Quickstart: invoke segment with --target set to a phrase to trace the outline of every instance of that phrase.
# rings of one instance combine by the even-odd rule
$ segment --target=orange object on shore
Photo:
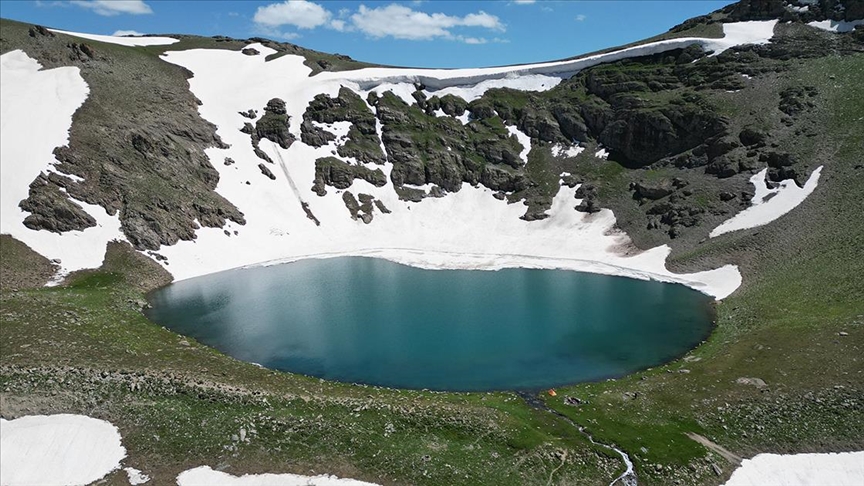
[[[547,393],[548,393],[549,396],[557,396],[557,394],[555,390],[553,389],[549,389]]]

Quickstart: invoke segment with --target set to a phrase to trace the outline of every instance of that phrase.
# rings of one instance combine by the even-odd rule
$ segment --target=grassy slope
[[[861,118],[864,88],[858,80],[864,75],[864,55],[852,57],[830,57],[806,61],[784,83],[817,85],[826,102],[814,116],[828,130],[814,147],[812,166],[826,164],[819,187],[799,208],[769,226],[720,238],[688,254],[677,255],[678,264],[697,263],[704,254],[713,254],[712,260],[738,259],[743,267],[746,285],[719,305],[717,328],[709,340],[682,361],[616,381],[572,387],[561,393],[587,399],[592,404],[577,410],[563,405],[560,398],[549,403],[588,427],[600,437],[634,451],[645,483],[664,484],[653,464],[664,466],[663,478],[705,450],[685,437],[684,432],[698,432],[744,456],[764,451],[860,450],[864,445],[864,359],[864,262],[860,257],[864,235],[864,190],[861,163],[864,158],[864,125]],[[761,378],[769,385],[763,389],[735,383],[740,376]],[[636,399],[624,393],[638,392]]]
[[[431,484],[539,483],[606,484],[621,464],[590,444],[562,421],[530,408],[512,394],[449,394],[386,390],[337,384],[264,370],[231,359],[152,324],[138,311],[142,293],[125,278],[146,271],[114,246],[103,269],[78,275],[66,287],[12,292],[4,286],[0,302],[0,413],[7,417],[33,413],[78,412],[110,420],[120,426],[132,465],[154,475],[157,483],[169,483],[179,470],[203,464],[226,467],[229,472],[325,471],[380,482]],[[787,82],[817,85],[826,103],[814,116],[830,136],[813,146],[814,165],[826,163],[819,189],[799,208],[769,227],[721,238],[675,258],[676,265],[698,265],[730,258],[743,266],[746,286],[718,306],[717,330],[706,343],[682,361],[619,380],[568,387],[547,403],[584,425],[601,440],[619,444],[634,457],[643,484],[671,484],[676,478],[687,484],[722,482],[709,465],[714,461],[728,474],[731,467],[683,434],[695,431],[742,455],[768,450],[785,451],[861,449],[864,430],[861,348],[864,344],[864,270],[860,255],[864,232],[864,187],[861,183],[864,140],[862,122],[864,57],[807,60]],[[3,274],[22,265],[5,236],[0,249]],[[765,389],[734,383],[738,377],[758,377],[769,383]],[[564,395],[588,399],[588,404],[578,408],[562,405]],[[234,440],[242,426],[251,437],[248,444]]]
[[[575,429],[548,413],[532,410],[513,394],[449,394],[392,390],[337,384],[264,369],[232,359],[149,322],[139,311],[142,294],[124,277],[151,270],[127,255],[128,247],[114,245],[101,270],[79,274],[61,288],[3,292],[0,349],[0,411],[5,418],[38,413],[81,413],[113,421],[121,430],[130,457],[127,463],[153,474],[158,484],[168,484],[181,469],[204,465],[227,467],[227,472],[330,472],[383,483],[445,484],[545,484],[550,477],[568,484],[592,484],[591,478],[610,478],[621,463],[587,442]],[[232,439],[243,427],[251,437],[247,444]]]

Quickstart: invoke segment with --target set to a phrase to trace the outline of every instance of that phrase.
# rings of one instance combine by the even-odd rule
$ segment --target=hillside
[[[763,452],[851,451],[864,449],[864,380],[860,355],[864,340],[864,182],[864,27],[864,1],[787,2],[744,0],[641,43],[570,59],[527,65],[454,70],[383,67],[259,38],[243,40],[180,35],[116,39],[61,32],[4,19],[0,23],[0,64],[3,70],[2,187],[0,254],[2,313],[0,413],[5,418],[41,413],[79,413],[108,420],[120,428],[130,464],[162,483],[197,465],[219,466],[232,473],[323,471],[382,484],[607,484],[624,471],[619,456],[581,435],[569,422],[581,425],[600,443],[616,445],[632,458],[639,484],[722,484],[737,465],[711,443],[744,458]],[[459,394],[384,389],[327,382],[241,363],[153,324],[141,314],[145,293],[169,282],[247,265],[340,255],[375,256],[426,268],[560,268],[681,283],[718,298],[716,329],[707,342],[676,362],[619,379],[560,388],[557,396],[525,400],[515,393]],[[120,470],[108,482],[125,484]]]

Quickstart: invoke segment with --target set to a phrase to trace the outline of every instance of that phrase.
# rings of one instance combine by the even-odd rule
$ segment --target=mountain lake
[[[473,270],[427,270],[367,257],[339,257],[233,270],[177,282],[151,293],[149,319],[238,359],[270,368],[338,381],[401,388],[459,391],[536,390],[568,384],[618,377],[673,360],[691,350],[710,334],[714,320],[713,299],[682,285],[562,270],[506,269],[495,271]]]

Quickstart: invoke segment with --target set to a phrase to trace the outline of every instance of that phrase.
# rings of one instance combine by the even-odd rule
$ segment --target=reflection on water
[[[423,270],[372,258],[346,257],[230,271],[175,283],[152,294],[149,316],[156,322],[241,359],[272,368],[341,381],[409,388],[454,390],[533,389],[618,376],[674,359],[698,344],[710,331],[712,316],[709,298],[684,286],[560,270],[509,269],[497,271]]]

